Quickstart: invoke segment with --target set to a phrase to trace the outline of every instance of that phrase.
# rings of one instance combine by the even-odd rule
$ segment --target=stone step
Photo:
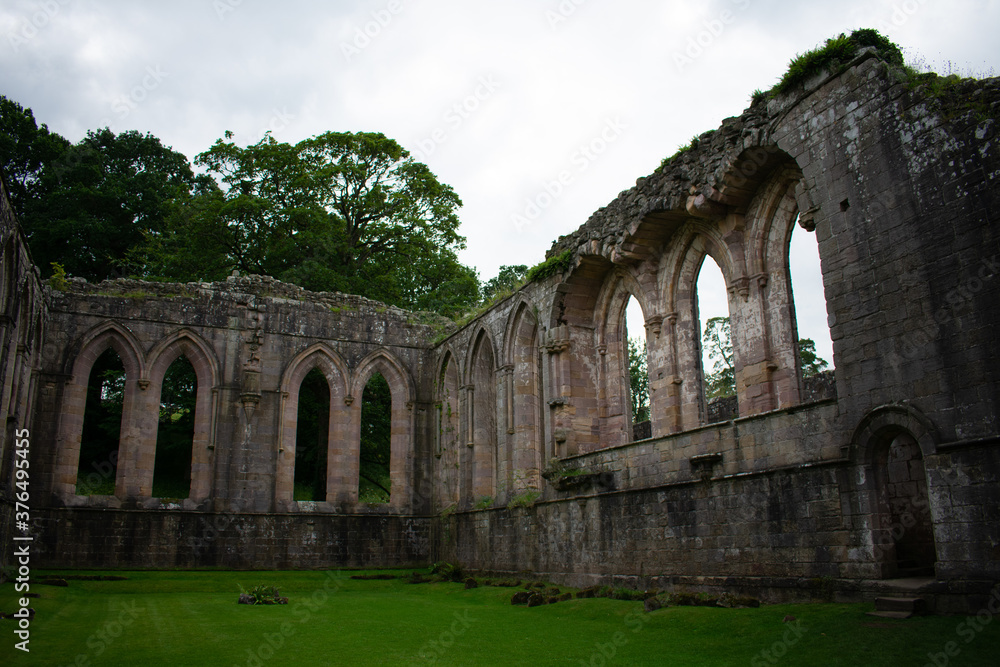
[[[867,615],[883,618],[902,619],[908,619],[915,615],[913,612],[896,611],[874,611],[872,612],[868,612]]]
[[[892,612],[907,613],[911,615],[923,612],[926,607],[924,598],[916,597],[877,597],[875,601],[876,611],[883,612]]]

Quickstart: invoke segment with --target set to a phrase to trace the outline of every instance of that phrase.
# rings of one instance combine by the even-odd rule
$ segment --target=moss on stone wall
[[[564,273],[570,266],[572,258],[572,252],[568,250],[557,255],[551,256],[543,262],[529,269],[526,276],[528,282],[540,281],[560,273]]]

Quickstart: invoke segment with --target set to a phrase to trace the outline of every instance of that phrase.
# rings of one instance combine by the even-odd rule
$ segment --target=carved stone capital
[[[733,280],[728,289],[729,293],[735,296],[737,295],[745,301],[747,301],[749,297],[749,290],[750,280],[746,276]]]

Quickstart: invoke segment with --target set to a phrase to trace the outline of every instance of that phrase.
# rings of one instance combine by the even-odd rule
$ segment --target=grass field
[[[1000,622],[974,625],[963,617],[926,617],[897,621],[867,617],[868,605],[819,604],[766,606],[756,609],[672,607],[646,614],[641,603],[604,599],[575,599],[532,609],[509,604],[514,589],[489,587],[470,589],[455,583],[408,584],[401,581],[358,581],[347,578],[355,572],[114,572],[128,581],[69,581],[69,587],[31,586],[43,597],[31,601],[38,614],[30,625],[30,654],[15,649],[15,620],[0,620],[0,665],[259,666],[268,665],[770,665],[1000,665]],[[279,606],[236,605],[240,589],[263,583],[278,586],[290,604]],[[0,585],[0,611],[14,612],[18,596],[11,583]],[[782,621],[789,613],[797,618],[793,623]]]

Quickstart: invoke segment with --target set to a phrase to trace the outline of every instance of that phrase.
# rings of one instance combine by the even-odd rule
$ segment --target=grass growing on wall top
[[[903,67],[903,57],[899,47],[874,29],[857,29],[848,36],[844,34],[826,40],[823,46],[796,56],[790,63],[787,71],[771,92],[775,94],[781,94],[789,92],[819,72],[827,71],[832,74],[841,71],[864,47],[874,47],[881,58],[891,65]]]

